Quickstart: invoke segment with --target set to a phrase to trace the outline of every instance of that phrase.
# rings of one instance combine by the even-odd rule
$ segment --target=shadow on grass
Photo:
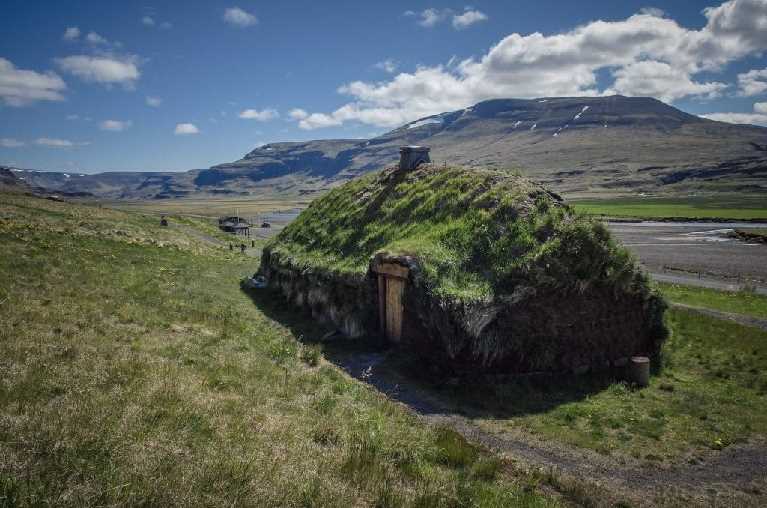
[[[458,414],[471,418],[509,418],[549,411],[562,404],[584,399],[606,389],[616,382],[616,373],[608,372],[589,375],[541,374],[506,377],[444,373],[425,364],[422,359],[408,354],[407,350],[390,347],[375,338],[320,340],[333,329],[314,320],[310,315],[289,304],[278,291],[268,289],[248,290],[242,290],[266,316],[283,325],[304,343],[322,343],[324,358],[393,400],[403,403],[419,414],[428,415]]]

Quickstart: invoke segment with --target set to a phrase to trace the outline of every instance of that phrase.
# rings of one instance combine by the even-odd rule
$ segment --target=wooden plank
[[[378,278],[379,321],[381,333],[385,335],[386,331],[386,277],[379,273]]]
[[[383,263],[375,267],[374,271],[379,274],[383,274],[394,277],[401,278],[407,278],[409,273],[409,269],[400,265],[389,263]]]
[[[403,308],[402,303],[402,299],[404,288],[404,280],[397,278],[387,278],[386,283],[386,310],[385,314],[386,324],[386,334],[388,339],[394,342],[399,342],[401,338]]]

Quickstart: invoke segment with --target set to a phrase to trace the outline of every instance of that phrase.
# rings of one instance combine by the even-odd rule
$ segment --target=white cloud
[[[146,104],[151,107],[158,107],[162,104],[162,100],[160,97],[148,96],[146,98]]]
[[[192,123],[180,123],[176,125],[174,133],[177,135],[184,135],[197,134],[201,131]]]
[[[736,124],[746,124],[767,126],[767,114],[749,113],[712,113],[699,116],[712,120]]]
[[[256,16],[236,6],[225,9],[223,17],[224,21],[235,26],[246,27],[254,25],[258,23],[258,20]]]
[[[67,121],[68,120],[77,120],[81,117],[77,114],[70,114],[66,116]]]
[[[163,29],[170,29],[173,27],[172,23],[168,22],[169,21],[165,21],[160,24],[160,28]]]
[[[594,96],[609,93],[652,95],[667,100],[689,97],[713,97],[722,92],[726,84],[716,81],[700,82],[695,76],[702,72],[720,72],[725,64],[767,50],[767,0],[731,0],[717,7],[704,10],[706,25],[698,30],[690,30],[655,12],[636,14],[624,20],[591,22],[568,31],[551,35],[513,33],[502,39],[484,55],[478,58],[469,58],[455,64],[420,67],[413,73],[400,73],[388,81],[370,82],[355,81],[339,87],[338,92],[351,96],[351,101],[333,112],[309,114],[299,125],[307,129],[337,125],[351,120],[383,127],[391,127],[433,114],[463,108],[483,100],[506,97],[577,96]],[[613,80],[603,88],[599,86],[596,74],[601,71],[609,71]],[[429,23],[442,11],[411,15]]]
[[[144,16],[141,21],[142,21],[142,24],[146,26],[154,26],[155,24],[155,20],[150,16]]]
[[[665,16],[665,12],[662,9],[654,7],[644,7],[639,10],[640,15],[641,14],[646,14],[652,16],[661,18]]]
[[[302,120],[308,117],[309,115],[305,110],[298,108],[294,108],[296,109],[292,109],[289,113],[290,118],[294,119],[295,120]]]
[[[127,88],[132,88],[135,82],[141,76],[138,67],[138,59],[135,55],[117,56],[102,56],[74,55],[54,60],[63,71],[75,75],[85,81],[106,84],[121,84]]]
[[[335,113],[330,115],[321,113],[314,113],[307,116],[299,121],[299,128],[306,130],[312,130],[318,128],[322,128],[341,125],[344,121],[341,116]]]
[[[767,92],[767,68],[763,69],[754,69],[744,73],[738,74],[739,95],[746,96],[753,96],[762,94]]]
[[[67,27],[62,37],[65,40],[75,40],[79,38],[80,34],[81,33],[79,28],[77,27]]]
[[[131,121],[107,120],[100,123],[100,128],[101,130],[118,132],[123,131],[131,127],[132,123]]]
[[[7,148],[14,148],[21,147],[25,145],[25,143],[16,139],[12,138],[0,138],[0,146]]]
[[[91,31],[87,34],[86,39],[89,43],[96,45],[106,45],[110,43],[107,40],[96,32]]]
[[[260,111],[253,109],[246,109],[239,113],[239,118],[244,119],[250,119],[263,122],[271,120],[279,117],[279,113],[273,109],[265,109]]]
[[[58,75],[52,72],[40,73],[30,70],[17,69],[13,63],[6,59],[0,57],[0,98],[7,105],[18,107],[45,100],[54,101],[63,100],[62,92],[66,89],[66,84]]]
[[[398,65],[397,62],[392,59],[387,59],[377,63],[373,65],[376,68],[384,71],[388,73],[394,73],[397,69]]]
[[[699,116],[713,120],[738,124],[749,124],[767,126],[767,102],[758,102],[753,104],[753,109],[754,113],[734,113],[730,112],[703,114]]]
[[[424,27],[430,28],[447,19],[447,18],[453,11],[449,9],[442,9],[428,8],[418,13],[411,11],[407,11],[403,14],[407,16],[413,16],[418,17],[418,24]]]
[[[616,78],[611,89],[606,90],[606,94],[610,95],[614,93],[632,96],[650,96],[668,102],[692,95],[702,97],[713,98],[719,95],[728,85],[718,82],[698,83],[691,80],[689,74],[682,69],[675,68],[664,62],[646,60],[629,64],[614,71],[612,75]]]
[[[74,142],[69,140],[63,139],[42,137],[35,140],[35,144],[42,146],[50,147],[55,148],[68,148],[78,146],[84,146],[90,144],[87,142]]]
[[[455,29],[462,29],[468,27],[474,24],[488,19],[487,15],[480,11],[467,8],[463,14],[452,16],[452,24]]]

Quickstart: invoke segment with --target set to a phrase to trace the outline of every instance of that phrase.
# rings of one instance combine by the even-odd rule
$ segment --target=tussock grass
[[[324,362],[313,368],[299,358],[299,345],[292,331],[266,317],[238,287],[239,278],[252,272],[254,261],[198,242],[180,230],[160,229],[153,219],[122,212],[0,195],[0,504],[7,506],[50,505],[62,506],[127,505],[188,506],[211,505],[304,506],[544,506],[555,504],[537,491],[526,491],[512,478],[494,473],[493,459],[480,449],[464,453],[465,443],[446,445],[443,431],[427,427],[403,409]]]

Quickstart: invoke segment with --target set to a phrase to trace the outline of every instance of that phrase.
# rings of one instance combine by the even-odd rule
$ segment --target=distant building
[[[234,216],[225,217],[219,218],[219,228],[223,231],[235,234],[241,236],[250,236],[250,229],[251,225],[245,218]]]

